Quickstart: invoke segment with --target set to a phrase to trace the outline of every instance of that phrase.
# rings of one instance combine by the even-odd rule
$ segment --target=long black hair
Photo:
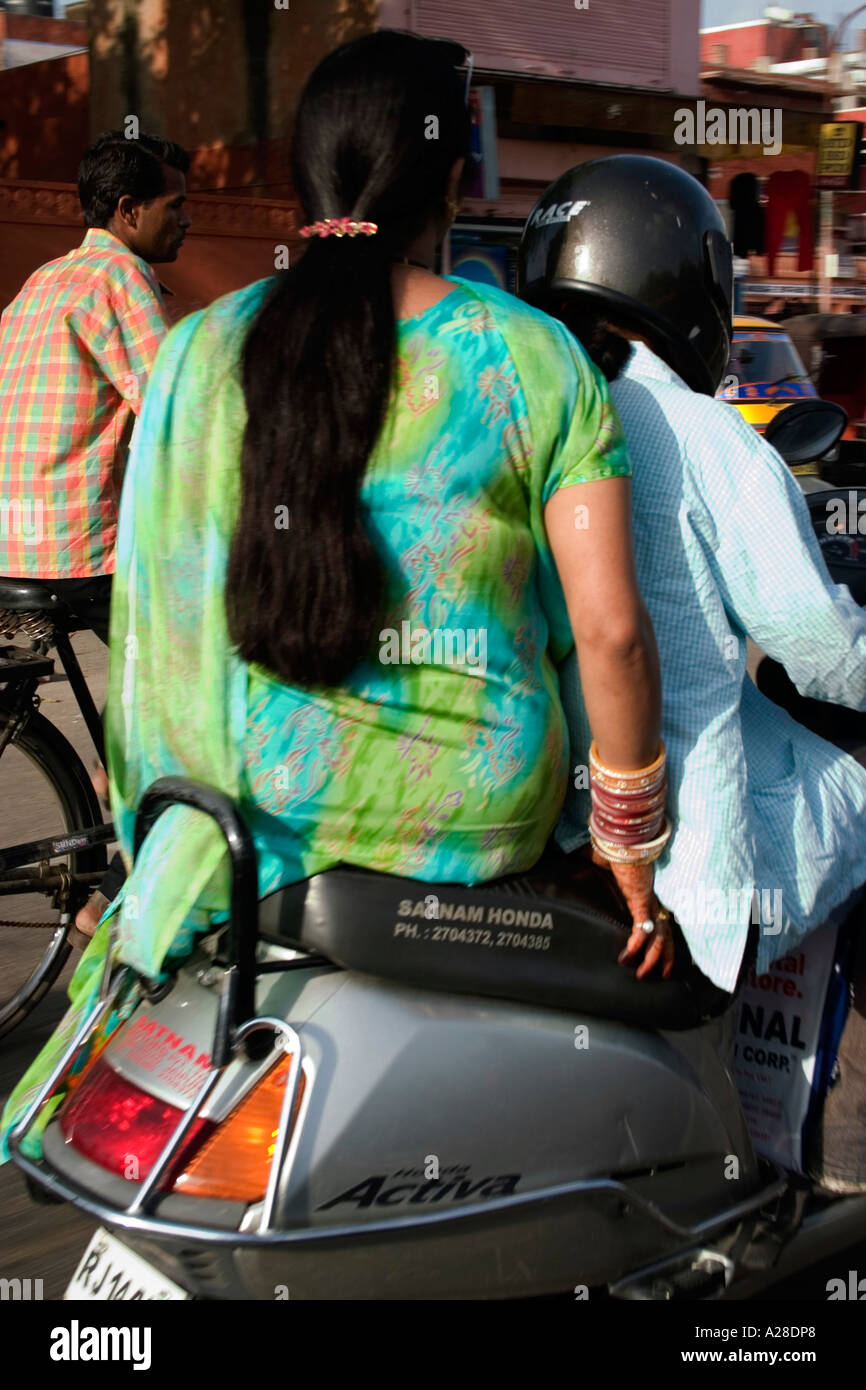
[[[463,56],[460,47],[385,30],[337,48],[315,69],[302,94],[293,133],[293,178],[306,221],[345,216],[378,224],[377,235],[312,237],[297,265],[280,275],[249,331],[242,358],[242,379],[248,417],[243,440],[241,507],[229,557],[226,602],[230,636],[245,660],[260,663],[286,682],[302,686],[339,684],[371,650],[385,598],[385,571],[364,524],[359,494],[368,459],[380,433],[391,392],[395,327],[390,267],[434,219],[445,224],[448,177],[456,159],[469,155],[469,120],[462,76],[453,65]]]
[[[567,301],[563,301],[558,309],[550,309],[551,313],[562,320],[582,345],[591,359],[601,371],[608,382],[614,381],[628,360],[631,352],[631,344],[601,312],[585,307],[576,307]],[[627,328],[628,324],[623,320],[622,327]]]

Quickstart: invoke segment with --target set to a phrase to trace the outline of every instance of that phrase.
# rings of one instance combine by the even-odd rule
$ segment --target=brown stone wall
[[[264,192],[270,197],[287,196],[287,139],[300,90],[316,62],[337,44],[376,28],[380,0],[291,0],[289,9],[277,9],[275,4],[240,0],[171,0],[93,0],[90,9],[91,39],[91,134],[122,126],[127,114],[138,115],[142,130],[172,138],[196,153],[189,186]]]
[[[51,182],[75,182],[78,165],[88,143],[88,54],[79,53],[0,71],[0,179],[45,180]]]
[[[274,273],[277,247],[288,247],[292,263],[303,245],[297,234],[297,208],[271,200],[200,193],[190,196],[191,232],[176,262],[156,266],[157,275],[170,292],[165,306],[172,321],[226,293]],[[66,253],[81,242],[84,232],[77,192],[70,184],[29,182],[0,182],[0,243],[4,248],[0,266],[0,311],[17,294],[24,281],[40,265]]]
[[[38,16],[20,15],[3,10],[0,14],[0,40],[6,38],[23,41],[86,47],[88,42],[88,33],[86,24],[62,19]]]

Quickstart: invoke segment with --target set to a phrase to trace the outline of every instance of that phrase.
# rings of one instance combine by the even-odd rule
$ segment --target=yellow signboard
[[[856,175],[862,130],[861,123],[853,121],[838,121],[821,125],[815,182],[818,188],[848,188],[857,183]]]

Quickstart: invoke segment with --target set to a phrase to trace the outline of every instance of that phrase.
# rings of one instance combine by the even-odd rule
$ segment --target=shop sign
[[[859,122],[845,120],[821,125],[815,180],[815,186],[820,189],[845,189],[857,186],[862,126]]]
[[[747,281],[743,286],[746,296],[765,298],[775,297],[792,298],[818,298],[818,286],[807,282],[755,282]],[[832,289],[833,297],[860,300],[866,299],[866,285],[845,285],[835,284]]]

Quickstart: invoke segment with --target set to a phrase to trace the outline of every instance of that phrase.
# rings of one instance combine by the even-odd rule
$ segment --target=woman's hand
[[[611,871],[633,919],[633,928],[627,944],[618,957],[618,963],[625,965],[634,962],[645,951],[635,975],[637,979],[647,978],[660,962],[662,979],[669,979],[674,963],[674,940],[669,915],[659,902],[653,890],[653,865],[629,865],[609,862],[593,848],[592,857],[595,863]],[[647,933],[640,924],[651,919],[654,924],[653,933]]]

